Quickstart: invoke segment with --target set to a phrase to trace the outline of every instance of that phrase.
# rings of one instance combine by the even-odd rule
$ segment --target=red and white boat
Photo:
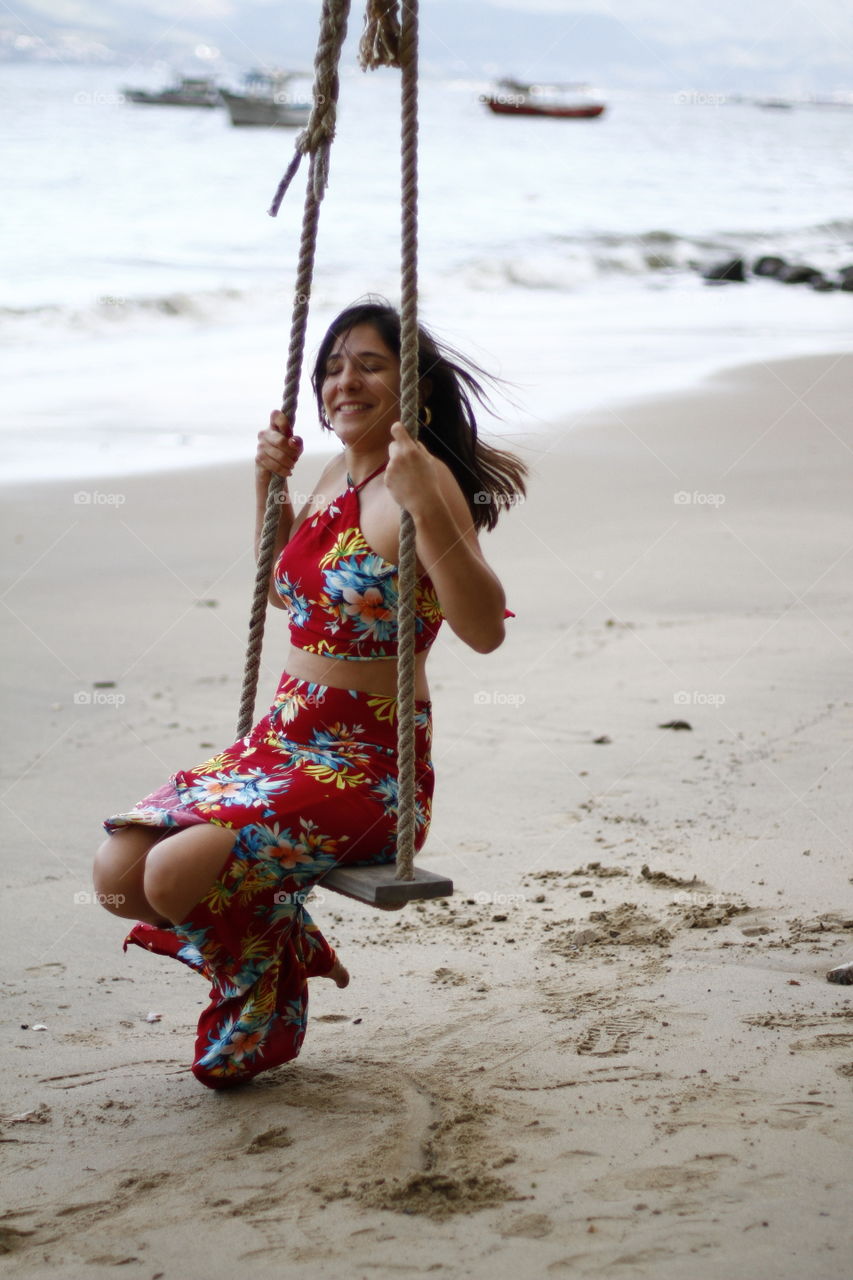
[[[534,116],[574,119],[589,119],[601,116],[605,110],[604,104],[579,95],[589,87],[581,84],[528,84],[509,79],[499,81],[493,92],[481,96],[481,100],[493,113],[501,115]]]

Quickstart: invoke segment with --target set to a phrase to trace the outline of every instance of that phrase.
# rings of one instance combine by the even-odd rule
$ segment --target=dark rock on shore
[[[807,263],[792,263],[778,255],[766,254],[755,259],[750,270],[743,258],[735,258],[715,263],[702,270],[702,277],[707,284],[722,284],[730,282],[744,283],[750,278],[776,279],[779,283],[793,285],[807,285],[817,292],[825,293],[838,291],[853,292],[853,264],[847,265],[828,275]]]
[[[770,255],[766,255],[757,259],[753,265],[753,274],[757,276],[774,277],[778,277],[780,271],[787,267],[787,261],[781,257]]]
[[[823,278],[822,272],[805,264],[790,264],[783,267],[777,274],[777,279],[786,284],[812,284],[815,280]]]
[[[716,264],[703,271],[703,278],[710,282],[746,282],[746,267],[743,259],[738,258]]]

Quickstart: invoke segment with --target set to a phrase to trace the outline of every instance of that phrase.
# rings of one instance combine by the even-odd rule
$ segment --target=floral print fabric
[[[350,487],[321,511],[306,519],[283,549],[273,576],[277,591],[290,612],[291,641],[296,647],[325,656],[359,660],[397,657],[398,568],[369,548],[359,524],[359,502],[356,488]],[[435,588],[427,574],[423,574],[416,585],[416,652],[425,650],[433,643],[443,618]]]
[[[204,821],[237,830],[237,839],[217,880],[184,922],[169,929],[138,923],[125,942],[174,957],[206,977],[211,982],[210,1003],[200,1017],[192,1073],[211,1088],[227,1087],[297,1056],[305,1036],[309,978],[329,973],[336,956],[305,908],[305,897],[330,869],[341,863],[389,862],[395,855],[397,796],[396,699],[308,683],[284,674],[270,712],[243,739],[193,770],[183,771],[128,812],[113,816],[104,824],[109,832],[134,823],[160,828],[167,834]],[[429,825],[433,787],[430,703],[416,703],[417,798],[416,847],[421,848]]]

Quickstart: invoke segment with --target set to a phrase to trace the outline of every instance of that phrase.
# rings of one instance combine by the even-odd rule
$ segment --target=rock
[[[746,282],[745,262],[740,257],[728,261],[716,264],[706,269],[703,273],[703,278],[709,282]]]
[[[828,292],[837,290],[840,286],[834,281],[827,279],[825,276],[821,275],[811,280],[811,286],[813,290],[820,292]]]
[[[784,259],[780,257],[772,255],[766,255],[757,259],[753,265],[753,274],[757,276],[770,277],[778,277],[780,271],[788,265]]]
[[[678,719],[659,724],[658,727],[663,729],[680,730],[688,730],[692,731],[692,725],[685,720]]]
[[[777,279],[786,284],[811,284],[815,279],[822,278],[822,272],[805,264],[788,264],[777,275]]]
[[[835,983],[846,985],[853,985],[853,962],[836,967],[829,971],[826,976],[828,981]]]

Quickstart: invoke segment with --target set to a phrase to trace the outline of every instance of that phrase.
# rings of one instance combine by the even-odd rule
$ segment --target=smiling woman
[[[95,882],[101,900],[116,914],[139,920],[127,941],[181,960],[212,981],[211,1003],[201,1016],[193,1072],[210,1088],[228,1087],[298,1055],[305,1033],[308,977],[326,975],[345,987],[350,977],[305,909],[305,896],[320,879],[341,865],[388,863],[394,858],[398,815],[396,753],[399,586],[396,556],[402,507],[414,521],[419,576],[416,591],[415,753],[416,757],[415,846],[420,849],[428,831],[433,785],[427,656],[442,621],[477,652],[490,652],[504,640],[504,588],[482,554],[476,530],[493,527],[502,508],[523,494],[525,467],[515,456],[479,440],[473,403],[486,397],[473,369],[420,330],[419,376],[421,439],[414,442],[400,423],[400,319],[389,305],[372,302],[348,309],[332,324],[321,345],[313,376],[321,420],[343,447],[326,467],[307,504],[295,513],[286,486],[282,491],[269,598],[289,613],[291,644],[274,705],[246,736],[194,769],[177,772],[161,789],[105,824],[110,834],[96,857]],[[303,448],[284,415],[275,412],[259,436],[256,460],[257,521],[260,534],[272,475],[290,478]]]

